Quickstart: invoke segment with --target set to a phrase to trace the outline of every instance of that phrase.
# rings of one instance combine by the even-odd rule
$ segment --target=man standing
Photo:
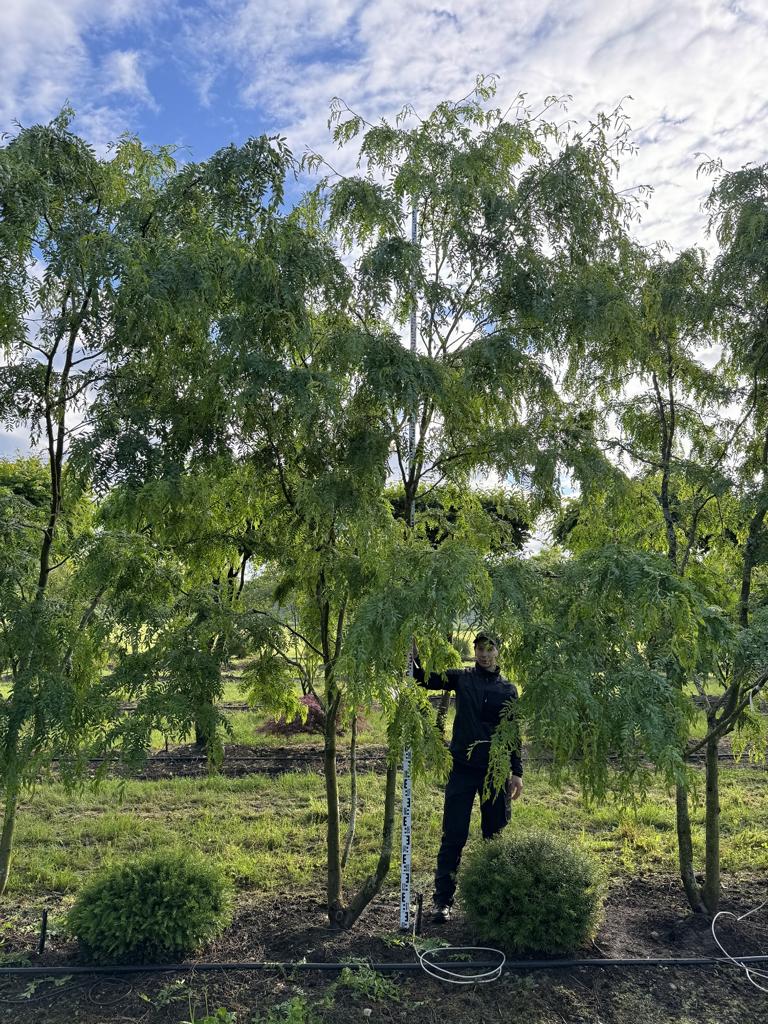
[[[470,819],[475,796],[480,794],[481,824],[483,838],[488,839],[502,830],[509,821],[509,799],[516,800],[522,792],[522,763],[519,750],[511,754],[511,776],[505,789],[489,800],[481,799],[488,765],[491,736],[499,723],[503,707],[511,700],[517,699],[517,689],[502,676],[497,665],[498,641],[487,633],[479,633],[474,642],[475,667],[466,669],[448,669],[444,676],[434,673],[427,678],[417,659],[414,666],[414,676],[418,683],[428,689],[456,691],[456,709],[450,750],[453,762],[446,786],[441,843],[436,867],[433,923],[448,923],[456,887],[456,875],[469,832]]]

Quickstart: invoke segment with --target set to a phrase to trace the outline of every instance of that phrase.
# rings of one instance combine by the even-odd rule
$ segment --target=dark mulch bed
[[[251,774],[279,774],[289,771],[321,771],[323,767],[323,752],[322,741],[315,744],[276,746],[238,744],[225,744],[223,762],[215,768],[218,773],[227,777],[239,777]],[[136,769],[117,768],[114,773],[142,780],[160,780],[179,777],[201,777],[210,773],[211,768],[205,755],[193,744],[171,746],[167,751],[157,751]],[[358,750],[357,757],[359,770],[384,773],[386,769],[386,747],[367,746]],[[765,763],[756,764],[744,758],[738,762],[731,760],[730,736],[722,742],[723,767],[766,767]],[[340,747],[337,757],[337,769],[340,775],[349,772],[349,759],[345,749]],[[536,763],[525,748],[524,755],[532,764]],[[697,763],[703,765],[703,760],[699,759]],[[93,770],[98,766],[94,761]]]
[[[262,746],[239,744],[225,744],[223,762],[215,770],[226,777],[238,777],[250,774],[279,774],[289,771],[320,771],[323,766],[323,746]],[[183,777],[197,777],[207,775],[210,769],[207,759],[193,744],[173,747],[155,754],[136,771],[131,771],[129,777],[150,780]],[[384,772],[386,768],[386,749],[382,747],[367,747],[357,753],[358,770]],[[340,775],[349,771],[348,757],[341,750],[337,758],[337,769]]]
[[[399,998],[378,1001],[339,986],[333,994],[332,1006],[316,1009],[316,1021],[401,1021],[452,1024],[480,1021],[511,1021],[522,1024],[741,1024],[768,1020],[768,996],[753,988],[738,969],[725,965],[707,969],[666,967],[515,970],[491,985],[459,987],[437,982],[420,973],[395,975]],[[75,977],[56,988],[50,979],[29,990],[29,981],[0,980],[0,1019],[20,1024],[102,1024],[121,1021],[148,1024],[176,1024],[191,1019],[190,999],[197,1019],[221,1006],[236,1012],[238,1024],[248,1024],[279,1003],[300,995],[317,1008],[336,976],[295,972],[208,974],[191,970],[185,975],[139,975],[128,979]],[[379,899],[350,933],[330,929],[320,899],[287,897],[260,904],[241,902],[231,929],[200,955],[206,961],[336,961],[350,956],[366,958],[373,963],[414,961],[413,949],[399,944],[397,899]],[[676,880],[632,880],[612,889],[603,926],[593,946],[576,954],[596,958],[717,956],[708,922],[689,918]],[[14,927],[4,930],[3,953],[26,952],[31,963],[65,966],[80,962],[76,947],[54,934],[42,959],[34,954],[33,915],[14,916]],[[723,918],[717,934],[732,953],[768,955],[768,908],[739,923]],[[722,908],[741,915],[767,897],[763,882],[727,883]],[[424,925],[424,935],[442,937],[458,946],[474,942],[459,912],[449,926]]]

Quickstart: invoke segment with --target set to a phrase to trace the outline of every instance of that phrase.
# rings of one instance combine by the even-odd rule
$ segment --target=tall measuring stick
[[[409,931],[411,910],[411,843],[412,799],[412,751],[409,747],[404,750],[402,770],[402,810],[401,855],[400,918],[400,929]],[[408,448],[408,461],[409,477],[412,473],[415,454],[416,415],[416,403],[414,399],[411,407],[409,419]],[[416,289],[414,284],[412,307],[410,323],[410,348],[412,353],[416,354]],[[415,495],[412,496],[408,512],[409,524],[412,529],[415,524]],[[412,243],[417,244],[417,212],[415,207],[412,211]],[[413,644],[408,656],[408,674],[414,676]]]

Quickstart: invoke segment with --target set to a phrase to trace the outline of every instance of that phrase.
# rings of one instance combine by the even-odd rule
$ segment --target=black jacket
[[[476,664],[471,668],[446,670],[445,677],[433,672],[428,678],[417,660],[414,665],[414,677],[419,684],[428,689],[456,691],[456,709],[450,750],[455,761],[461,764],[486,769],[488,764],[491,737],[499,722],[503,706],[518,696],[515,686],[502,677],[498,668],[491,672]],[[511,768],[514,775],[522,776],[523,768],[519,750],[511,753]],[[478,744],[468,757],[468,747],[474,743]]]

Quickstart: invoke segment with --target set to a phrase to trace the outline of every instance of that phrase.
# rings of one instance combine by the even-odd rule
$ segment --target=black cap
[[[491,644],[498,648],[501,646],[497,637],[487,632],[479,632],[474,639],[474,645],[481,643]]]

